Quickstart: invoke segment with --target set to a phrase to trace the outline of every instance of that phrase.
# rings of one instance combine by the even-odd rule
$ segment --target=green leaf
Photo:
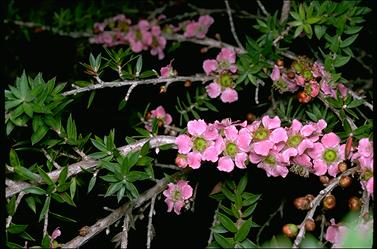
[[[312,29],[311,25],[307,24],[303,25],[303,28],[307,36],[311,39],[312,37],[313,32]]]
[[[363,27],[361,26],[354,26],[352,27],[347,27],[344,31],[345,34],[351,35],[357,33],[359,33]]]
[[[356,39],[358,36],[358,34],[356,34],[354,35],[350,37],[349,37],[340,43],[340,47],[343,48],[350,46]]]
[[[244,240],[244,241],[240,243],[243,248],[258,248],[258,246],[248,239]]]
[[[26,196],[26,200],[25,198],[27,204],[32,211],[36,214],[36,206],[35,201],[33,196],[28,196],[27,198]]]
[[[99,150],[103,152],[107,152],[108,151],[106,146],[105,145],[102,141],[94,140],[96,139],[91,139],[92,144]]]
[[[61,171],[59,175],[58,182],[59,186],[60,185],[64,184],[67,178],[68,172],[68,166],[65,166]]]
[[[314,27],[314,31],[316,36],[319,41],[325,33],[327,28],[326,26],[322,25],[315,25]]]
[[[44,138],[48,131],[49,130],[47,126],[43,124],[44,125],[42,125],[32,134],[31,139],[32,145],[36,144],[37,143]]]
[[[235,241],[241,242],[242,241],[246,238],[251,228],[252,222],[251,218],[250,218],[243,223],[240,228],[235,235]]]
[[[149,137],[150,134],[149,131],[146,130],[141,128],[136,127],[135,130],[141,135],[145,137]]]
[[[68,222],[77,223],[77,221],[73,219],[66,217],[56,213],[54,213],[50,211],[49,214],[50,214],[56,218],[63,221]]]
[[[137,61],[136,66],[136,77],[139,77],[140,73],[142,69],[143,64],[142,57],[141,55],[140,55]]]
[[[305,20],[305,10],[303,5],[302,2],[299,6],[299,15],[301,20]]]
[[[229,231],[234,233],[237,232],[237,228],[231,219],[225,215],[220,213],[218,213],[217,216],[221,224]]]
[[[151,178],[150,177],[147,173],[139,171],[131,171],[127,176],[128,181],[130,182],[139,181],[147,179]]]
[[[10,164],[12,167],[16,167],[21,166],[20,163],[19,159],[17,155],[17,154],[13,148],[10,151],[9,156]]]
[[[235,195],[231,192],[230,191],[227,187],[223,185],[221,189],[222,193],[230,200],[233,202],[235,202]]]
[[[39,218],[38,222],[39,221],[40,222],[44,217],[47,212],[48,212],[51,198],[50,196],[47,196],[41,212]]]
[[[238,194],[242,194],[246,187],[248,180],[247,172],[240,180],[237,187],[237,192]]]
[[[117,199],[118,203],[120,202],[124,195],[126,187],[125,189],[125,186],[124,186],[118,191],[117,195]]]
[[[19,81],[16,81],[17,87],[19,88],[21,96],[23,97],[23,99],[27,96],[29,89],[29,87],[27,77],[25,71],[23,71],[22,75]],[[20,84],[17,84],[18,83]]]
[[[60,203],[64,203],[65,202],[63,198],[60,194],[56,193],[51,193],[51,197],[55,200]]]
[[[87,106],[87,108],[88,110],[91,105],[93,101],[94,97],[96,93],[96,91],[92,91],[89,98]]]
[[[42,168],[38,167],[37,168],[37,169],[39,173],[39,174],[42,178],[45,183],[49,185],[54,185],[54,183],[48,175]]]
[[[122,111],[121,110],[125,108],[123,107],[125,107],[127,102],[123,99],[122,99],[118,106],[118,111]]]
[[[228,230],[224,228],[224,226],[220,224],[218,224],[214,225],[212,228],[211,226],[211,230],[215,233],[227,233],[228,231]]]
[[[89,182],[87,193],[89,193],[93,188],[96,182],[96,178],[97,180],[96,176],[93,175]]]
[[[351,56],[343,56],[337,55],[337,56],[334,61],[333,63],[334,67],[340,67],[346,64],[350,60]]]
[[[35,241],[35,240],[31,235],[24,231],[18,235],[20,236],[20,237],[26,240],[31,241]]]
[[[20,166],[19,167],[15,167],[14,169],[15,173],[16,173],[21,176],[33,181],[36,181],[38,178],[38,176],[28,169],[24,167]]]
[[[33,116],[33,112],[32,105],[26,102],[23,102],[22,105],[24,111],[31,119]]]
[[[9,216],[13,216],[15,211],[16,195],[14,195],[7,204],[7,211]]]
[[[307,19],[306,18],[306,23],[310,24],[314,24],[322,20],[324,18],[319,16],[317,17],[311,17]]]
[[[76,191],[76,186],[77,186],[76,182],[76,178],[74,177],[73,177],[70,184],[70,195],[72,199],[74,198]]]
[[[15,99],[17,100],[6,101],[5,104],[5,110],[8,110],[15,107],[21,105],[19,104],[23,103],[23,100],[21,99]]]
[[[42,248],[50,248],[50,238],[48,234],[46,234],[43,238],[42,242],[41,244]]]
[[[243,201],[243,205],[245,206],[248,206],[256,202],[260,199],[261,195],[254,195],[256,194],[247,193],[245,192],[242,197],[246,200]]]
[[[120,190],[120,189],[123,185],[123,183],[121,182],[116,182],[118,183],[111,184],[108,189],[105,195],[105,197],[111,196],[113,194],[119,190]]]
[[[28,193],[30,193],[40,195],[45,195],[47,192],[44,190],[38,187],[34,186],[30,187],[29,187],[23,190],[23,192]]]
[[[293,38],[294,37],[295,38],[299,36],[303,30],[303,26],[298,26],[295,31],[294,34]]]
[[[77,139],[77,131],[75,123],[72,118],[72,117],[71,113],[70,115],[67,122],[67,133],[68,139],[73,140],[71,141],[76,141]]]
[[[232,239],[231,238],[227,238],[219,234],[214,233],[214,237],[216,242],[223,248],[231,248],[235,247],[232,245],[234,244]]]
[[[22,232],[26,229],[28,225],[21,225],[11,224],[7,230],[7,232],[11,233],[12,234],[18,234]]]
[[[148,154],[150,149],[150,144],[148,140],[147,142],[143,144],[142,148],[140,149],[140,153],[143,157],[144,156]]]
[[[72,205],[70,206],[76,207],[76,206],[71,197],[65,192],[61,194],[61,196],[67,204]]]

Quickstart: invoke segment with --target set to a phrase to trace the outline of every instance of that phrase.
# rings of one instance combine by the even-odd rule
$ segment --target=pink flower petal
[[[296,119],[295,118],[292,122],[290,129],[291,129],[293,134],[299,133],[302,127],[303,126],[301,122]]]
[[[182,208],[183,206],[184,208],[184,202],[182,201],[178,201],[174,203],[174,212],[178,215],[180,215],[180,211]]]
[[[274,65],[272,72],[270,76],[270,78],[274,81],[276,81],[280,79],[280,70],[278,66],[276,65]]]
[[[189,167],[194,168],[192,169],[196,169],[200,168],[201,164],[201,157],[202,157],[200,153],[196,152],[191,152],[187,154],[187,160]]]
[[[237,167],[242,169],[246,168],[246,167],[245,163],[248,157],[246,153],[240,152],[242,153],[237,153],[235,157],[235,163]]]
[[[313,161],[313,169],[315,170],[314,174],[318,176],[320,176],[326,174],[327,170],[327,164],[321,159],[317,159]]]
[[[282,161],[285,163],[288,163],[289,165],[290,159],[290,158],[296,156],[297,154],[297,150],[293,148],[289,148],[285,150],[281,153],[282,157]]]
[[[221,149],[219,152],[218,147],[217,149],[215,145],[212,145],[205,149],[202,156],[202,160],[216,162],[218,159],[218,157],[221,152]]]
[[[200,119],[201,120],[195,120],[189,121],[187,125],[188,131],[188,133],[194,136],[199,136],[203,134],[206,130],[207,129],[207,125],[204,120]]]
[[[264,158],[263,157],[254,153],[249,153],[249,159],[251,163],[256,164],[260,162],[262,162],[260,161]]]
[[[280,118],[277,116],[273,117],[275,118],[271,118],[268,116],[264,116],[262,119],[262,123],[264,127],[271,130],[272,129],[274,129],[280,127],[281,123]]]
[[[325,148],[333,148],[340,144],[340,139],[335,133],[331,132],[331,133],[326,134],[322,137],[321,141]]]
[[[253,149],[255,153],[263,156],[267,156],[272,148],[273,148],[274,144],[274,143],[268,140],[264,141],[256,142],[253,144]]]
[[[186,154],[191,150],[192,146],[191,138],[189,136],[182,134],[177,137],[175,143],[176,143],[178,148],[178,152],[182,154]]]
[[[221,99],[223,103],[230,103],[234,102],[238,100],[238,94],[235,90],[230,88],[226,88],[221,94],[220,100]]]
[[[232,141],[236,141],[238,137],[238,132],[237,128],[233,125],[229,126],[224,129],[225,136],[228,140]]]
[[[208,59],[203,62],[203,68],[207,76],[208,75],[209,75],[216,70],[218,66],[218,62],[216,60],[212,59]]]
[[[272,131],[270,135],[269,140],[275,143],[284,142],[286,142],[288,139],[287,133],[285,129],[281,127]]]
[[[211,83],[207,86],[205,87],[208,95],[211,98],[215,98],[219,96],[221,92],[221,86],[218,84],[214,82]]]
[[[230,172],[234,169],[234,163],[232,159],[228,156],[224,156],[219,159],[217,168],[221,171]]]
[[[300,155],[304,153],[307,149],[312,149],[314,147],[314,143],[309,139],[304,139],[297,147],[298,154]]]
[[[336,177],[336,176],[339,172],[338,166],[338,162],[337,162],[335,163],[334,163],[329,166],[328,167],[328,174],[331,176]]]
[[[306,124],[308,125],[304,125],[301,130],[300,132],[302,136],[308,137],[308,136],[312,135],[313,132],[317,130],[316,129],[313,125],[309,124]]]

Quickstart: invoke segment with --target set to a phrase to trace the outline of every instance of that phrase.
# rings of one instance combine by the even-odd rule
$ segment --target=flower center
[[[151,46],[154,48],[158,47],[159,45],[159,43],[156,37],[154,35],[152,38],[152,42]]]
[[[326,149],[323,155],[323,159],[328,163],[330,163],[334,162],[337,158],[337,152],[335,150],[331,149]]]
[[[205,147],[206,149],[207,144],[206,140],[200,137],[197,138],[193,141],[194,147],[195,150],[200,152],[204,151]]]
[[[226,152],[229,156],[234,157],[236,155],[237,151],[237,146],[233,143],[228,143],[226,146]]]
[[[175,189],[173,193],[172,194],[172,198],[174,202],[178,201],[180,200],[182,196],[180,191],[176,189]]]
[[[284,91],[288,89],[288,85],[285,81],[281,80],[277,80],[279,81],[275,81],[273,84],[273,86],[276,90],[277,89],[281,91]]]
[[[297,134],[290,136],[288,139],[287,143],[289,147],[297,147],[300,142],[302,141],[302,137],[298,134]]]
[[[267,138],[268,138],[269,134],[269,130],[263,127],[259,127],[254,133],[253,138],[254,140],[259,141],[263,140]]]
[[[304,89],[307,94],[310,95],[312,93],[312,89],[311,84],[306,84]]]
[[[369,171],[368,169],[364,174],[362,178],[363,180],[368,181],[372,176],[373,178],[373,172]]]
[[[270,155],[268,155],[264,160],[265,163],[270,165],[271,166],[275,166],[276,160],[274,156]]]
[[[220,76],[220,85],[225,88],[232,87],[233,83],[233,81],[230,75],[228,74],[224,74]]]

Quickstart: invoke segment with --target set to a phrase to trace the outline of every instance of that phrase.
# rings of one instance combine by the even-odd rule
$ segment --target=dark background
[[[75,39],[54,35],[48,32],[30,32],[29,42],[18,27],[13,25],[4,25],[5,39],[2,53],[5,85],[14,83],[16,76],[20,76],[23,70],[33,76],[42,71],[45,81],[56,76],[57,82],[68,82],[89,79],[79,62],[87,62],[90,52],[96,55],[100,52],[105,53],[100,45],[89,44],[86,39]],[[174,123],[178,125],[179,117],[174,108],[177,96],[183,98],[186,90],[194,94],[195,82],[191,88],[186,88],[180,83],[170,84],[167,93],[159,94],[159,86],[139,86],[133,92],[125,109],[118,111],[118,105],[127,92],[127,88],[105,89],[97,91],[92,105],[88,110],[86,107],[90,93],[82,94],[68,109],[75,120],[79,132],[85,135],[89,133],[102,137],[114,128],[116,132],[116,144],[120,146],[124,145],[126,136],[136,135],[132,126],[137,123],[137,112],[143,112],[146,105],[151,102],[150,110],[162,104],[168,113],[172,114]],[[192,186],[199,182],[194,212],[184,212],[180,216],[166,212],[167,207],[162,198],[156,202],[156,214],[153,220],[156,234],[151,246],[160,248],[172,247],[201,248],[206,246],[213,217],[218,202],[208,197],[214,185],[228,175],[218,171],[213,164],[207,163],[188,177]],[[303,178],[290,173],[286,178],[268,178],[263,170],[252,166],[247,169],[249,176],[248,191],[262,195],[262,199],[255,211],[253,218],[256,223],[262,225],[279,206],[282,201],[286,202],[283,219],[277,216],[262,234],[260,241],[269,240],[272,235],[280,233],[282,225],[289,223],[300,224],[306,213],[295,209],[292,204],[294,198],[310,193],[316,195],[322,188],[317,177]],[[98,219],[107,216],[109,212],[103,210],[103,206],[115,209],[119,206],[115,198],[104,198],[98,194],[104,194],[107,187],[99,183],[90,194],[86,194],[86,184],[78,189],[75,199],[77,209],[66,205],[56,205],[53,201],[51,209],[78,221],[77,223],[65,223],[50,217],[49,232],[59,225],[63,235],[58,238],[58,242],[66,242],[76,236],[82,226],[94,224]],[[162,62],[151,56],[148,51],[143,53],[143,68],[159,71],[160,67],[166,65],[174,58],[173,67],[177,70],[179,75],[191,75],[195,73],[203,73],[202,61],[216,56],[219,50],[212,48],[206,54],[200,53],[201,46],[189,43],[183,43],[176,51],[166,54]],[[203,113],[203,118],[209,122],[229,117],[235,120],[244,120],[247,113],[251,112],[257,116],[262,115],[269,106],[269,85],[259,90],[259,100],[266,106],[256,106],[254,100],[254,87],[248,87],[240,93],[238,102],[231,104],[223,104],[217,99],[212,102],[220,109],[219,113]],[[46,20],[51,20],[53,11],[74,6],[75,1],[22,1],[16,0],[13,7],[19,10],[19,15],[26,18],[31,10],[44,12]],[[349,196],[354,195],[360,196],[358,183],[354,183],[348,190],[336,189],[332,192],[337,198],[337,208],[326,213],[326,217],[333,217],[338,221],[347,211],[347,201]],[[30,224],[28,230],[38,241],[41,236],[43,224],[37,222],[37,218],[23,201],[13,221],[17,224]],[[231,44],[235,44],[230,32],[227,13],[211,15],[215,20],[207,36],[213,37],[219,32],[223,41]],[[368,16],[365,28],[354,45],[374,54],[370,36],[375,38],[374,29],[375,17],[373,11]],[[129,232],[129,247],[146,247],[147,208],[144,220],[136,222],[136,229]],[[123,221],[117,227],[111,226],[109,236],[103,232],[85,244],[82,248],[91,248],[112,247],[111,238],[120,231]],[[234,16],[237,31],[243,44],[247,34],[251,37],[261,35],[251,27],[256,23],[254,19],[241,19]],[[349,64],[341,69],[344,78],[356,79],[355,74],[370,77],[361,65],[352,60]],[[255,14],[260,11],[255,1],[230,1],[231,6]],[[189,1],[191,3],[204,8],[225,8],[223,1]],[[165,13],[168,17],[187,11],[186,1],[176,1],[176,7],[168,9]],[[173,163],[177,151],[162,151],[157,157],[160,162]],[[109,1],[105,11],[109,13],[108,17],[118,14],[122,1]],[[291,47],[296,54],[305,54],[309,50],[305,43],[298,38]],[[268,11],[280,11],[282,1],[262,1]],[[130,4],[139,9],[151,10],[150,1],[137,1]],[[230,175],[237,180],[245,171],[236,170]],[[249,238],[254,242],[258,229],[253,228]],[[81,180],[87,184],[90,179],[89,174],[83,174]],[[137,17],[143,17],[143,13],[133,15],[133,23],[137,23]],[[87,5],[92,1],[82,1]],[[320,234],[317,227],[315,235]],[[103,1],[98,7],[105,6]],[[162,171],[157,176],[163,177]],[[167,2],[159,1],[157,5]],[[373,4],[366,1],[372,8]],[[147,183],[144,188],[152,185]]]

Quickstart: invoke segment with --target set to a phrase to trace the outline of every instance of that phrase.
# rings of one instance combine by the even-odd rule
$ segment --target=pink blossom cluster
[[[214,23],[214,19],[210,16],[208,15],[204,15],[206,16],[200,16],[198,20],[199,21],[189,21],[185,27],[184,30],[185,28],[184,36],[190,38],[197,38],[201,39],[205,38],[206,34],[207,33],[210,26]]]
[[[333,132],[324,134],[323,131],[328,124],[323,120],[304,124],[294,118],[290,126],[282,127],[280,117],[263,116],[261,120],[257,120],[248,125],[247,122],[237,123],[232,122],[228,119],[207,124],[204,120],[192,120],[187,123],[187,133],[179,135],[176,139],[179,154],[176,159],[176,164],[180,167],[190,167],[194,169],[200,168],[203,162],[208,161],[216,163],[219,171],[232,172],[235,167],[242,169],[246,168],[249,162],[266,171],[267,176],[280,176],[285,177],[291,171],[307,177],[310,173],[320,176],[327,174],[334,177],[339,173],[338,164],[345,160],[345,144],[341,144],[340,138]],[[363,148],[359,146],[355,155],[364,153]],[[363,160],[361,155],[358,160]],[[372,164],[368,161],[370,168]]]
[[[140,20],[136,25],[131,25],[131,20],[126,18],[124,15],[120,15],[107,19],[102,23],[96,23],[94,26],[94,30],[97,35],[89,39],[90,43],[103,44],[106,46],[111,47],[122,44],[129,44],[133,52],[139,52],[150,49],[150,53],[155,56],[156,54],[160,60],[164,58],[164,49],[166,45],[166,39],[162,35],[160,26],[146,20]]]
[[[373,195],[374,184],[373,169],[373,142],[371,141],[367,138],[363,138],[358,142],[357,152],[353,154],[352,158],[354,161],[358,161],[359,164],[362,172],[361,177],[361,184],[363,188],[363,189],[367,191],[369,195]]]
[[[165,202],[167,204],[168,208],[168,212],[171,212],[174,208],[174,212],[178,215],[179,215],[181,210],[185,205],[191,197],[193,193],[193,189],[192,188],[188,183],[188,181],[183,180],[179,180],[176,184],[172,183],[168,183],[168,188],[162,194],[166,197]]]
[[[172,123],[172,117],[168,112],[167,114],[163,106],[159,106],[155,109],[150,111],[147,116],[146,119],[145,129],[149,131],[152,131],[152,121],[153,119],[157,119],[158,125],[160,127],[164,125],[168,125]]]
[[[318,95],[320,91],[327,96],[331,96],[332,98],[336,98],[338,89],[342,97],[346,97],[348,89],[343,84],[339,83],[335,84],[331,83],[331,75],[325,70],[323,65],[321,62],[317,61],[313,63],[306,61],[308,60],[301,59],[301,61],[297,61],[292,64],[291,68],[287,69],[284,68],[275,64],[272,71],[270,77],[274,82],[274,86],[281,93],[288,91],[291,92],[295,92],[301,88],[307,96],[314,97]]]
[[[346,239],[350,232],[357,232],[360,237],[365,237],[363,238],[367,239],[369,234],[373,232],[373,219],[370,219],[369,221],[357,224],[355,228],[351,231],[349,227],[340,223],[336,224],[334,219],[332,218],[330,221],[330,225],[327,229],[326,231],[325,238],[326,240],[333,244],[332,248],[344,248],[343,241]]]
[[[236,55],[235,51],[229,48],[222,48],[220,52],[215,59],[208,59],[203,62],[203,68],[207,76],[208,75],[216,75],[214,82],[210,83],[206,88],[207,93],[210,98],[215,98],[219,96],[222,102],[227,103],[231,103],[238,100],[238,94],[235,89],[235,83],[232,78],[232,74],[237,73],[236,59]]]

